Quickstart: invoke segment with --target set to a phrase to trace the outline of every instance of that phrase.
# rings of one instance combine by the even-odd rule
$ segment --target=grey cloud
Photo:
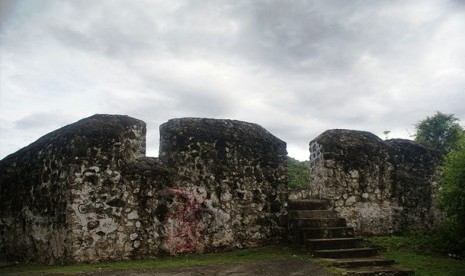
[[[15,122],[15,128],[24,130],[39,129],[50,129],[54,127],[61,127],[73,117],[66,114],[64,114],[58,111],[52,111],[50,112],[39,112],[30,114],[20,119]]]
[[[143,9],[132,6],[125,8],[121,6],[114,6],[103,0],[106,5],[99,7],[92,7],[92,4],[84,8],[81,4],[77,7],[68,2],[56,2],[57,13],[66,10],[67,8],[72,10],[71,14],[63,14],[57,16],[71,16],[72,18],[67,20],[65,25],[59,22],[50,22],[44,27],[50,29],[50,34],[66,47],[74,48],[86,51],[92,51],[114,57],[125,56],[143,49],[154,47],[151,30],[155,29],[154,22],[149,19]],[[83,28],[82,21],[86,22]]]
[[[181,113],[193,114],[197,114],[207,116],[210,114],[210,116],[217,117],[225,116],[229,113],[231,108],[225,95],[220,94],[216,94],[215,91],[208,91],[211,93],[204,93],[207,91],[201,91],[201,93],[195,91],[191,91],[190,88],[184,88],[186,89],[174,91],[176,96],[176,106],[177,110],[184,111]]]
[[[18,0],[3,0],[5,1],[0,1],[0,26],[1,26],[6,23],[6,20],[10,17],[15,5],[17,4]]]
[[[56,39],[68,47],[92,50],[113,57],[128,59],[135,56],[151,54],[156,55],[164,51],[170,52],[179,55],[188,55],[197,53],[203,49],[214,50],[215,46],[221,47],[227,44],[228,34],[222,34],[223,14],[220,9],[213,8],[208,9],[212,4],[205,3],[201,5],[189,3],[179,6],[168,15],[154,3],[149,3],[145,6],[138,3],[128,5],[123,1],[102,1],[102,5],[93,6],[78,0],[76,3],[62,2],[55,2],[57,13],[71,8],[71,13],[66,15],[71,16],[75,20],[67,20],[65,25],[55,22],[50,22],[48,27]],[[86,21],[86,27],[82,27],[82,21]]]
[[[19,130],[25,133],[33,129],[46,129],[64,123],[48,113],[56,105],[67,103],[61,110],[70,108],[73,119],[102,112],[127,114],[145,120],[149,125],[149,139],[156,140],[159,124],[173,117],[196,116],[239,119],[259,123],[289,144],[294,150],[300,147],[300,158],[307,158],[307,142],[328,128],[356,128],[381,133],[384,129],[402,132],[424,117],[438,110],[456,115],[465,121],[462,104],[465,100],[463,76],[465,65],[461,58],[465,50],[461,33],[465,25],[463,18],[465,7],[458,1],[275,1],[139,1],[107,0],[90,2],[85,0],[49,0],[39,6],[35,1],[23,1],[15,7],[28,16],[12,15],[1,31],[0,53],[8,68],[0,77],[12,99],[55,99],[30,109],[31,104],[22,104],[18,109],[24,108],[13,116],[0,109],[0,120],[8,120],[12,126],[1,130],[0,142]],[[14,100],[9,100],[1,106],[14,106]],[[80,98],[86,99],[86,104],[78,103]]]
[[[315,71],[323,62],[327,62],[326,66],[333,64],[333,69],[342,68],[349,66],[353,57],[355,48],[347,49],[355,38],[353,31],[348,30],[344,24],[335,20],[323,10],[319,10],[313,2],[305,1],[296,1],[290,6],[288,2],[278,1],[268,1],[249,4],[253,6],[236,12],[244,12],[248,15],[243,20],[243,39],[239,42],[246,52],[253,55],[263,62],[269,63],[274,66],[291,70],[308,70]]]

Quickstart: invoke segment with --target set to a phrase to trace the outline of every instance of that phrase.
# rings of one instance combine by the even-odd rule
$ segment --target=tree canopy
[[[465,232],[465,137],[463,128],[458,123],[459,119],[452,114],[445,114],[438,111],[436,114],[421,121],[416,126],[416,135],[415,140],[420,143],[437,149],[443,156],[442,169],[441,189],[439,192],[439,206],[444,212],[446,219],[441,232],[444,237],[444,242],[451,251],[461,252],[465,250],[465,238],[463,235]]]
[[[288,187],[291,189],[304,189],[309,187],[310,183],[310,176],[309,167],[307,163],[305,162],[301,162],[291,157],[288,157],[288,169],[287,167],[288,175]]]
[[[444,156],[448,153],[457,148],[459,141],[463,135],[463,129],[458,123],[459,119],[452,114],[445,114],[438,111],[437,113],[430,117],[430,116],[416,124],[416,131],[415,140],[420,143],[437,149]]]

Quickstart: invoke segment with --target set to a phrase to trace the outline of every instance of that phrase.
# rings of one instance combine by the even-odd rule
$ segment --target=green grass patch
[[[51,266],[35,265],[22,265],[4,268],[0,268],[0,275],[51,275],[55,274],[66,275],[70,275],[88,272],[107,271],[118,271],[130,269],[136,270],[143,269],[162,269],[179,267],[198,266],[204,265],[227,264],[254,262],[287,259],[295,257],[308,257],[288,247],[270,246],[257,248],[247,249],[225,252],[215,253],[184,255],[169,257],[162,257],[144,260],[138,260],[111,262],[91,264],[55,265]]]
[[[335,275],[346,275],[347,273],[346,269],[337,267],[332,265],[332,263],[330,260],[323,258],[312,258],[312,261],[315,263],[320,265],[324,267],[330,272]]]
[[[465,260],[456,260],[448,257],[440,237],[436,236],[414,235],[408,236],[395,236],[373,237],[368,239],[373,246],[380,248],[381,253],[386,257],[394,260],[403,267],[415,270],[415,276],[461,276],[465,275]]]

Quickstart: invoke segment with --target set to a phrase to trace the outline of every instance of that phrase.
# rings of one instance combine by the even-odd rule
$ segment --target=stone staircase
[[[328,201],[318,200],[291,200],[289,203],[289,229],[291,233],[293,242],[298,246],[311,251],[314,257],[327,259],[333,266],[345,269],[348,275],[413,275],[414,271],[400,268],[393,267],[394,261],[379,256],[377,250],[369,247],[365,247],[363,239],[355,237],[353,228],[347,227],[346,220],[338,217],[336,212],[329,209]]]

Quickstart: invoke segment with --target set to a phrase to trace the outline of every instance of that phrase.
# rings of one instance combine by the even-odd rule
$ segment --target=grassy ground
[[[142,269],[183,267],[207,265],[247,263],[254,262],[289,259],[294,257],[305,258],[309,256],[285,246],[270,246],[257,248],[218,253],[211,253],[199,255],[186,255],[174,257],[163,257],[146,260],[111,262],[95,264],[82,264],[58,266],[45,266],[23,265],[5,268],[0,268],[0,275],[66,275],[102,271],[123,271],[129,269],[135,270]],[[442,246],[440,239],[434,236],[389,236],[387,237],[375,237],[369,238],[369,242],[374,246],[385,249],[380,252],[385,256],[394,260],[403,267],[415,270],[415,276],[465,276],[465,259],[457,260],[447,257],[447,253]],[[339,271],[333,271],[336,275]]]
[[[439,237],[433,236],[415,236],[398,236],[376,237],[368,239],[373,245],[384,249],[382,252],[383,255],[394,260],[403,267],[415,270],[415,276],[461,276],[465,275],[465,259],[457,260],[448,257]]]
[[[24,265],[4,268],[0,268],[0,275],[52,275],[57,274],[64,275],[69,274],[69,275],[88,272],[121,270],[132,269],[137,269],[168,268],[207,265],[224,264],[245,263],[252,262],[288,259],[294,257],[307,257],[288,247],[280,246],[269,246],[258,248],[241,250],[226,252],[191,255],[186,255],[174,257],[164,257],[145,260],[111,262],[95,264],[81,264],[57,266],[52,266]]]

